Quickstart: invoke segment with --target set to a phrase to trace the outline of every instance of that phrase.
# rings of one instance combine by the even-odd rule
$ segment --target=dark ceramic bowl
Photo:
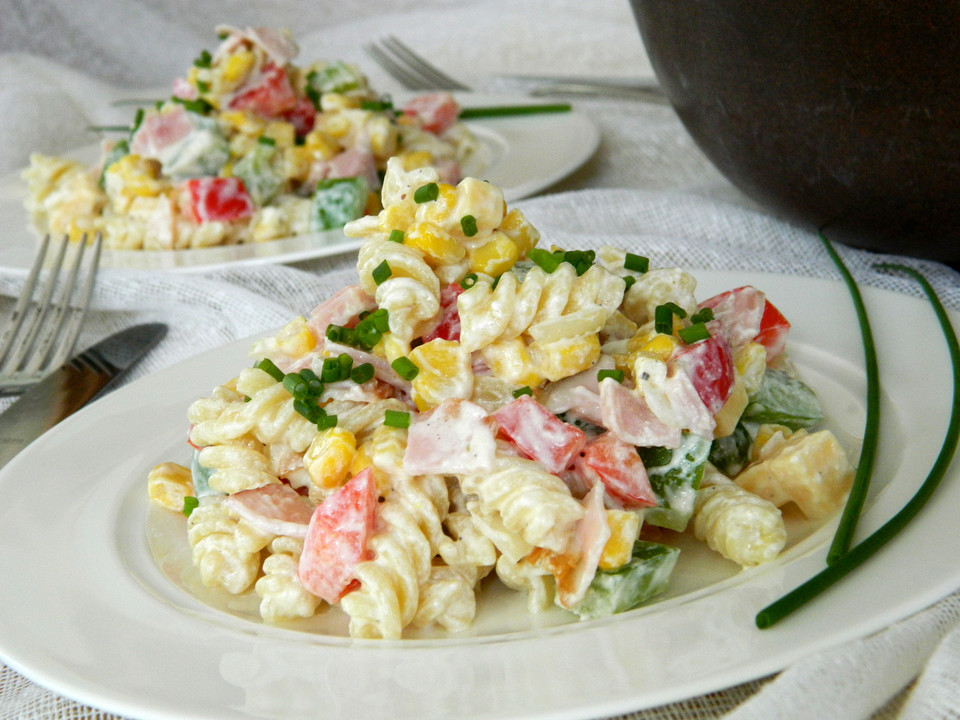
[[[657,77],[688,132],[719,170],[746,194],[795,221],[815,228],[823,226],[830,238],[870,250],[952,261],[960,260],[960,3],[955,0],[770,0],[631,0],[638,27]]]

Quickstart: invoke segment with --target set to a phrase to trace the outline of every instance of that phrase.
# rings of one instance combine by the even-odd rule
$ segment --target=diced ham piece
[[[606,518],[603,485],[598,482],[581,501],[585,511],[584,516],[576,523],[575,546],[572,550],[575,554],[576,562],[569,571],[557,577],[557,592],[559,604],[563,607],[569,609],[577,605],[583,598],[596,573],[597,566],[611,533]]]
[[[422,95],[412,98],[401,108],[404,114],[416,118],[423,129],[435,134],[440,134],[451,127],[458,119],[460,108],[457,102],[450,93],[439,92]]]
[[[336,602],[353,587],[355,567],[361,562],[371,559],[372,553],[368,548],[368,541],[374,532],[378,496],[371,468],[367,468],[349,480],[346,484],[316,507],[310,520],[299,562],[298,573],[301,584],[310,592],[331,604]]]
[[[633,390],[611,378],[607,378],[599,383],[599,404],[601,416],[601,424],[622,441],[636,446],[647,447],[663,447],[674,448],[680,445],[682,437],[681,429],[665,424],[655,415],[641,396]]]
[[[253,214],[254,204],[240,178],[202,177],[188,180],[184,183],[190,197],[190,209],[193,219],[197,222],[219,221],[228,222],[248,218]]]
[[[496,451],[496,423],[481,406],[469,401],[454,398],[446,400],[430,412],[421,414],[410,425],[403,462],[404,472],[414,475],[431,474],[475,474],[493,470]]]
[[[358,283],[342,288],[312,310],[307,325],[317,338],[324,338],[330,324],[346,327],[352,326],[362,312],[375,310],[377,306],[375,298],[364,291]]]
[[[296,107],[298,99],[285,69],[267,62],[261,69],[260,73],[246,83],[229,102],[229,108],[236,110],[248,110],[266,118],[277,118]]]
[[[196,87],[184,78],[180,77],[174,80],[172,84],[172,92],[173,96],[180,99],[189,101],[197,99],[199,95]]]
[[[781,353],[785,345],[790,324],[775,306],[767,300],[765,294],[751,286],[744,286],[717,295],[700,303],[699,308],[710,307],[713,311],[715,320],[720,322],[731,346],[735,350],[752,341],[762,343],[767,351],[768,362]]]
[[[178,104],[161,113],[149,114],[144,118],[131,139],[130,148],[130,153],[147,158],[158,158],[163,150],[181,141],[194,129],[185,108]]]
[[[457,299],[464,290],[459,283],[454,282],[442,289],[440,295],[440,305],[439,322],[435,328],[422,337],[424,343],[434,339],[453,340],[459,341],[460,337],[461,325],[457,303]]]
[[[302,538],[306,537],[308,525],[314,510],[312,504],[288,485],[283,483],[265,485],[257,488],[240,491],[226,497],[223,502],[235,513],[257,529],[274,534]]]
[[[360,177],[366,181],[369,188],[377,188],[380,184],[375,158],[370,150],[365,148],[356,147],[347,149],[328,160],[318,161],[311,167],[309,179],[311,183],[326,179],[334,179]]]
[[[499,425],[501,431],[529,457],[538,462],[550,473],[556,474],[569,467],[586,443],[586,436],[581,429],[562,421],[530,395],[521,396],[497,410],[493,416]]]
[[[601,355],[597,362],[589,369],[547,385],[540,401],[554,414],[567,413],[598,426],[603,424],[599,402],[599,386],[597,376],[599,370],[615,369],[615,361],[608,355]]]
[[[710,337],[678,348],[670,360],[685,371],[710,414],[716,414],[722,407],[732,391],[735,379],[733,358],[730,344],[722,332],[720,322],[715,320],[708,323]]]
[[[634,446],[621,440],[608,432],[589,441],[575,464],[577,471],[589,483],[602,482],[609,496],[626,507],[654,507],[657,503],[657,498],[650,484],[645,467]]]

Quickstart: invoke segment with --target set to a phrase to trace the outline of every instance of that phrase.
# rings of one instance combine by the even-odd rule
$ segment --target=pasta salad
[[[680,268],[652,268],[647,258],[606,246],[596,251],[541,248],[539,233],[493,184],[470,178],[448,185],[430,166],[410,170],[391,158],[383,184],[381,212],[349,222],[344,232],[360,239],[357,281],[251,347],[252,364],[188,408],[191,464],[163,463],[150,472],[147,485],[153,504],[188,515],[186,534],[202,583],[240,595],[256,594],[264,622],[283,622],[339,607],[348,617],[351,637],[402,639],[406,628],[432,626],[455,633],[470,627],[482,598],[481,585],[494,582],[523,595],[531,613],[556,605],[584,620],[633,609],[665,590],[680,551],[670,540],[689,533],[727,561],[747,568],[776,558],[788,540],[781,506],[818,520],[836,512],[850,486],[854,469],[833,433],[819,428],[822,407],[786,357],[789,323],[760,290],[746,285],[700,301],[693,276]]]
[[[217,27],[221,42],[212,54],[204,50],[183,77],[174,81],[172,97],[138,113],[125,137],[103,142],[99,159],[92,167],[68,158],[34,154],[23,176],[27,183],[26,207],[32,224],[39,233],[68,234],[73,241],[102,232],[105,247],[117,250],[172,250],[264,241],[336,228],[364,214],[379,212],[379,191],[387,159],[396,155],[408,170],[430,164],[447,182],[458,182],[466,168],[479,173],[486,149],[458,118],[460,109],[452,95],[439,93],[417,96],[399,108],[373,91],[358,67],[342,62],[316,62],[304,68],[292,63],[299,49],[287,30]]]

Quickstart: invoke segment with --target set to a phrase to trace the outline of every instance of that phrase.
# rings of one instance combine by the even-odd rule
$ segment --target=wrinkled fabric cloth
[[[363,53],[362,44],[393,33],[480,91],[521,96],[533,83],[498,76],[507,72],[652,76],[626,1],[535,0],[523,3],[489,0],[469,4],[425,0],[359,4],[273,0],[257,3],[109,0],[65,4],[51,0],[0,0],[0,176],[15,174],[34,152],[59,153],[97,142],[88,126],[129,122],[130,109],[111,105],[116,99],[161,91],[205,48],[214,47],[216,24],[291,26],[301,49],[297,64],[320,58],[353,61],[367,73],[374,88],[396,93],[402,89]],[[785,222],[741,195],[718,174],[684,131],[673,111],[663,104],[606,98],[573,98],[572,103],[598,125],[602,139],[597,152],[584,165],[537,196],[514,202],[540,231],[545,243],[568,247],[620,246],[649,256],[654,266],[802,275],[840,280],[814,230]],[[679,702],[622,716],[631,720],[704,718],[802,720],[808,718],[933,720],[955,716],[960,705],[960,593],[872,635],[807,656],[776,675]],[[221,268],[190,274],[138,271],[102,272],[79,344],[82,348],[116,330],[139,322],[162,321],[171,327],[167,338],[128,375],[127,383],[234,340],[271,332],[355,278],[355,255],[345,254],[293,263]],[[104,718],[104,713],[49,692],[5,666],[0,666],[0,719]],[[876,262],[901,259],[840,247],[839,252],[860,284],[923,298],[911,279],[874,270]],[[953,269],[934,262],[906,260],[929,278],[947,307],[960,311],[960,278]],[[25,274],[4,267],[0,237],[0,322],[9,315]],[[0,412],[11,402],[0,398]]]

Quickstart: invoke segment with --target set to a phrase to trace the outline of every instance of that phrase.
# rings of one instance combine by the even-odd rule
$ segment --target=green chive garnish
[[[478,279],[477,273],[469,273],[460,281],[460,285],[464,290],[469,289],[475,285]]]
[[[756,625],[762,629],[768,628],[817,596],[867,560],[903,529],[920,511],[933,494],[952,462],[960,433],[960,345],[948,315],[935,291],[923,275],[912,268],[897,264],[881,264],[876,268],[903,272],[912,276],[921,286],[937,315],[951,358],[953,390],[950,419],[940,451],[928,475],[915,493],[899,512],[865,539],[840,556],[828,567],[776,601],[762,609],[755,617]]]
[[[390,277],[392,273],[391,269],[386,259],[385,259],[373,270],[372,275],[374,282],[378,285],[380,285]]]
[[[625,292],[630,289],[630,287],[637,281],[636,277],[632,276],[625,276],[621,279],[623,279],[625,283]]]
[[[834,562],[848,550],[868,491],[878,442],[880,409],[880,392],[877,356],[871,328],[862,297],[855,281],[831,243],[821,232],[820,238],[828,254],[842,275],[857,314],[864,354],[865,371],[867,384],[865,426],[860,457],[851,488],[827,556],[828,565]]]
[[[655,307],[655,332],[665,334],[673,334],[673,316],[684,318],[687,312],[674,303],[668,302]]]
[[[610,378],[614,380],[618,383],[622,383],[625,376],[624,371],[619,369],[600,369],[597,374],[597,380],[601,381],[607,378]]]
[[[678,335],[683,342],[689,345],[701,340],[704,340],[710,337],[710,333],[705,324],[700,322],[682,328],[678,331]]]
[[[257,140],[258,144],[269,146],[275,146],[276,142],[274,138],[264,135],[260,135]]]
[[[419,369],[409,358],[401,356],[397,358],[391,363],[391,367],[403,378],[408,381],[412,381],[419,373]]]
[[[532,389],[528,386],[524,386],[519,388],[512,391],[513,398],[518,398],[524,395],[533,395]]]
[[[435,200],[439,197],[439,187],[437,183],[431,182],[416,189],[414,195],[414,201],[417,203],[423,203]]]
[[[353,358],[349,355],[345,353],[341,353],[337,359],[339,367],[339,379],[345,379],[350,377],[353,364]]]
[[[523,115],[534,114],[567,112],[571,111],[571,105],[566,103],[555,103],[553,104],[541,104],[494,106],[463,108],[458,115],[459,119],[469,119]]]
[[[373,378],[375,374],[374,366],[370,363],[364,363],[353,368],[351,372],[350,377],[355,383],[360,384],[367,382]]]
[[[390,410],[385,410],[384,421],[384,425],[391,427],[404,429],[409,427],[410,423],[410,413],[401,411]]]
[[[533,248],[527,252],[527,257],[548,274],[553,273],[562,261],[562,257],[540,248]]]
[[[390,232],[388,239],[390,241],[400,244],[404,243],[405,236],[404,231],[397,229],[395,229]]]
[[[319,396],[323,391],[323,384],[318,376],[309,368],[305,368],[299,371],[300,378],[307,384],[307,392],[312,396]]]
[[[317,428],[321,430],[332,428],[337,426],[338,419],[338,415],[331,415],[325,414],[316,421]]]
[[[195,508],[196,509],[199,505],[199,498],[192,496],[184,497],[182,513],[187,517],[189,517]]]
[[[477,234],[478,230],[476,219],[473,215],[468,214],[462,217],[460,221],[461,229],[466,237],[472,237]]]
[[[282,382],[283,386],[290,394],[296,398],[302,398],[308,396],[308,387],[298,373],[289,373],[284,376]]]
[[[706,307],[700,310],[691,316],[691,323],[705,323],[714,319],[714,316],[712,308]]]
[[[382,333],[389,332],[389,318],[388,311],[384,308],[380,308],[371,314],[370,318],[375,328]]]
[[[641,273],[646,273],[649,268],[649,259],[646,257],[630,253],[626,253],[624,261],[624,268],[631,271]]]
[[[281,382],[284,378],[284,372],[278,368],[275,363],[268,358],[265,358],[256,363],[255,367],[267,373],[278,382]]]
[[[340,363],[337,358],[330,357],[323,360],[321,368],[321,380],[326,383],[332,383],[343,379]]]
[[[332,342],[340,342],[342,338],[344,328],[334,324],[329,324],[325,332],[326,338]]]

